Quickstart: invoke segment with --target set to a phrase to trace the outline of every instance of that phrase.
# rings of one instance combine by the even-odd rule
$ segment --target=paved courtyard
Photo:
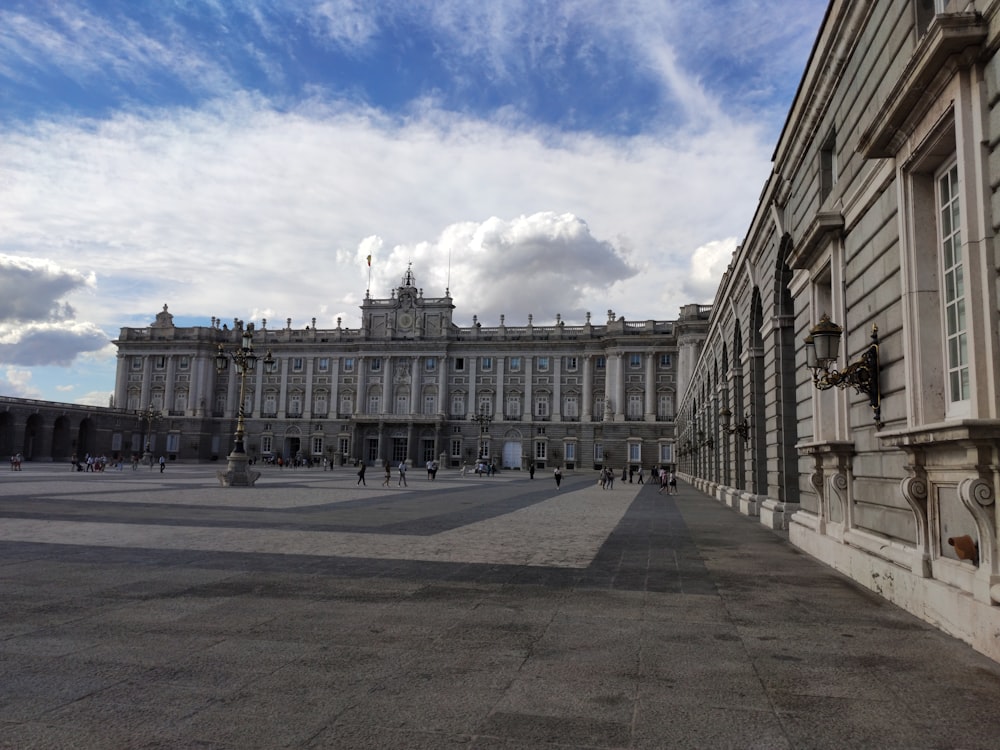
[[[222,489],[215,478],[216,466],[169,466],[166,471],[72,473],[68,467],[32,465],[0,476],[0,748],[199,748],[211,750],[257,748],[505,748],[826,748],[987,749],[1000,747],[1000,666],[797,552],[782,538],[684,485],[677,496],[658,495],[654,487],[619,482],[602,491],[593,472],[570,472],[558,492],[550,475],[507,473],[491,478],[411,470],[405,489],[371,469],[362,488],[352,470],[267,469],[254,489]]]

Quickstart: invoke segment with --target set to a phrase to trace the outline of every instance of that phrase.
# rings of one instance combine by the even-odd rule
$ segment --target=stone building
[[[832,1],[773,157],[773,170],[747,233],[718,289],[708,328],[696,347],[701,352],[677,415],[679,470],[699,487],[773,528],[787,529],[792,543],[901,606],[1000,660],[1000,555],[996,496],[1000,485],[1000,355],[997,276],[1000,262],[994,238],[1000,213],[996,186],[1000,185],[1000,2],[924,0]]]
[[[176,327],[166,305],[148,328],[121,328],[114,402],[130,413],[148,410],[161,416],[153,426],[150,450],[177,459],[216,460],[229,453],[243,390],[247,453],[257,457],[370,463],[407,461],[418,466],[435,459],[445,466],[473,465],[481,456],[505,470],[562,466],[579,469],[670,464],[674,461],[674,418],[682,361],[692,351],[677,344],[688,332],[705,329],[708,311],[696,305],[684,308],[678,321],[626,321],[610,311],[604,324],[567,325],[558,318],[552,325],[507,325],[502,315],[498,326],[456,326],[452,296],[426,297],[408,268],[397,288],[384,300],[365,295],[360,328],[317,329],[315,322],[303,328],[271,328],[265,319],[258,328],[235,319],[231,327],[214,318],[207,326]],[[232,366],[217,372],[219,347],[230,353],[249,331],[260,364],[243,381]],[[131,436],[130,449],[140,451],[139,436]]]

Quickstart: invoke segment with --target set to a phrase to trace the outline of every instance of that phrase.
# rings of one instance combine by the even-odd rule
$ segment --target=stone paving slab
[[[353,471],[267,469],[255,488],[219,488],[212,467],[170,466],[166,472],[72,473],[59,467],[29,466],[0,480],[0,748],[213,748],[473,748],[477,750],[545,748],[885,748],[974,750],[1000,747],[1000,666],[791,548],[785,539],[686,486],[675,497],[625,482],[603,492],[590,472],[569,473],[558,493],[551,478],[507,473],[488,479],[442,471],[433,483],[411,471],[407,488],[358,485]]]

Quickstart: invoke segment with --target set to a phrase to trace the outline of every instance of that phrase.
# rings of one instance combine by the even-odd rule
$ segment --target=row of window
[[[551,358],[547,356],[534,357],[536,372],[548,372],[551,366]],[[508,368],[510,372],[521,372],[525,358],[518,356],[507,357]],[[562,357],[563,368],[569,372],[577,371],[579,367],[579,358],[575,356]],[[495,358],[490,356],[478,357],[479,370],[483,372],[493,371]],[[293,357],[288,360],[291,372],[303,372],[305,368],[306,358],[300,357]],[[643,354],[631,352],[628,356],[628,366],[633,369],[641,369],[643,362]],[[465,371],[470,363],[470,358],[454,357],[453,362],[454,371],[459,372]],[[331,359],[327,356],[316,359],[317,371],[321,373],[330,371]],[[383,365],[383,357],[370,357],[369,362],[370,372],[381,372]],[[166,369],[167,358],[164,354],[152,357],[154,370],[162,370]],[[186,372],[190,367],[190,356],[180,354],[177,358],[177,369]],[[668,370],[672,365],[672,354],[662,353],[659,357],[659,367]],[[356,365],[356,358],[346,356],[342,361],[344,372],[354,372]],[[425,357],[424,362],[424,370],[431,373],[437,369],[437,357]],[[143,365],[143,356],[133,356],[132,360],[132,370],[141,370]],[[606,357],[599,356],[595,358],[595,369],[606,369]]]
[[[625,414],[630,418],[641,418],[644,414],[645,395],[631,392],[627,397]],[[517,420],[522,414],[522,397],[508,394],[504,406],[504,418]],[[673,418],[674,396],[671,392],[657,396],[657,416],[661,418]],[[580,416],[579,397],[570,393],[562,398],[562,416],[573,419]],[[548,394],[537,394],[533,400],[533,416],[543,418],[550,416],[551,398]],[[303,412],[304,400],[302,394],[294,393],[287,398],[287,413],[291,416],[300,416]],[[467,401],[464,394],[457,394],[452,398],[450,416],[464,418],[467,410]],[[477,404],[477,412],[492,416],[494,412],[494,398],[488,394],[480,394]],[[278,414],[278,394],[269,392],[264,394],[262,413],[267,414]],[[313,401],[312,414],[325,415],[329,412],[327,394],[318,394]],[[396,399],[394,413],[401,415],[411,414],[409,394],[399,394]],[[421,414],[436,415],[438,401],[435,395],[429,394],[424,397]],[[188,397],[186,391],[180,391],[174,395],[173,411],[183,414],[187,408]],[[376,394],[369,397],[367,414],[381,414],[382,402],[381,396]],[[354,399],[345,395],[340,402],[340,415],[349,415],[353,413]],[[216,413],[225,413],[228,394],[221,392],[216,394],[214,409]],[[154,411],[160,411],[164,408],[162,391],[155,391],[152,395],[150,405]],[[594,400],[592,413],[599,419],[605,410],[605,398],[598,397]],[[247,394],[244,406],[245,413],[252,414],[254,403],[253,394]],[[138,393],[130,395],[128,408],[134,410],[140,409]]]

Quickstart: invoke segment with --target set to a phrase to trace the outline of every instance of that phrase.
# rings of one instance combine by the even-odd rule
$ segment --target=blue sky
[[[166,303],[178,324],[207,325],[211,318],[292,321],[294,326],[355,326],[369,279],[364,257],[372,253],[371,294],[386,297],[410,263],[429,297],[451,290],[459,323],[527,322],[582,321],[588,311],[600,322],[610,308],[628,319],[672,319],[685,302],[709,302],[733,249],[747,230],[775,145],[827,6],[820,0],[397,0],[9,1],[0,6],[0,394],[106,405],[116,372],[113,340],[122,326],[146,326]]]

